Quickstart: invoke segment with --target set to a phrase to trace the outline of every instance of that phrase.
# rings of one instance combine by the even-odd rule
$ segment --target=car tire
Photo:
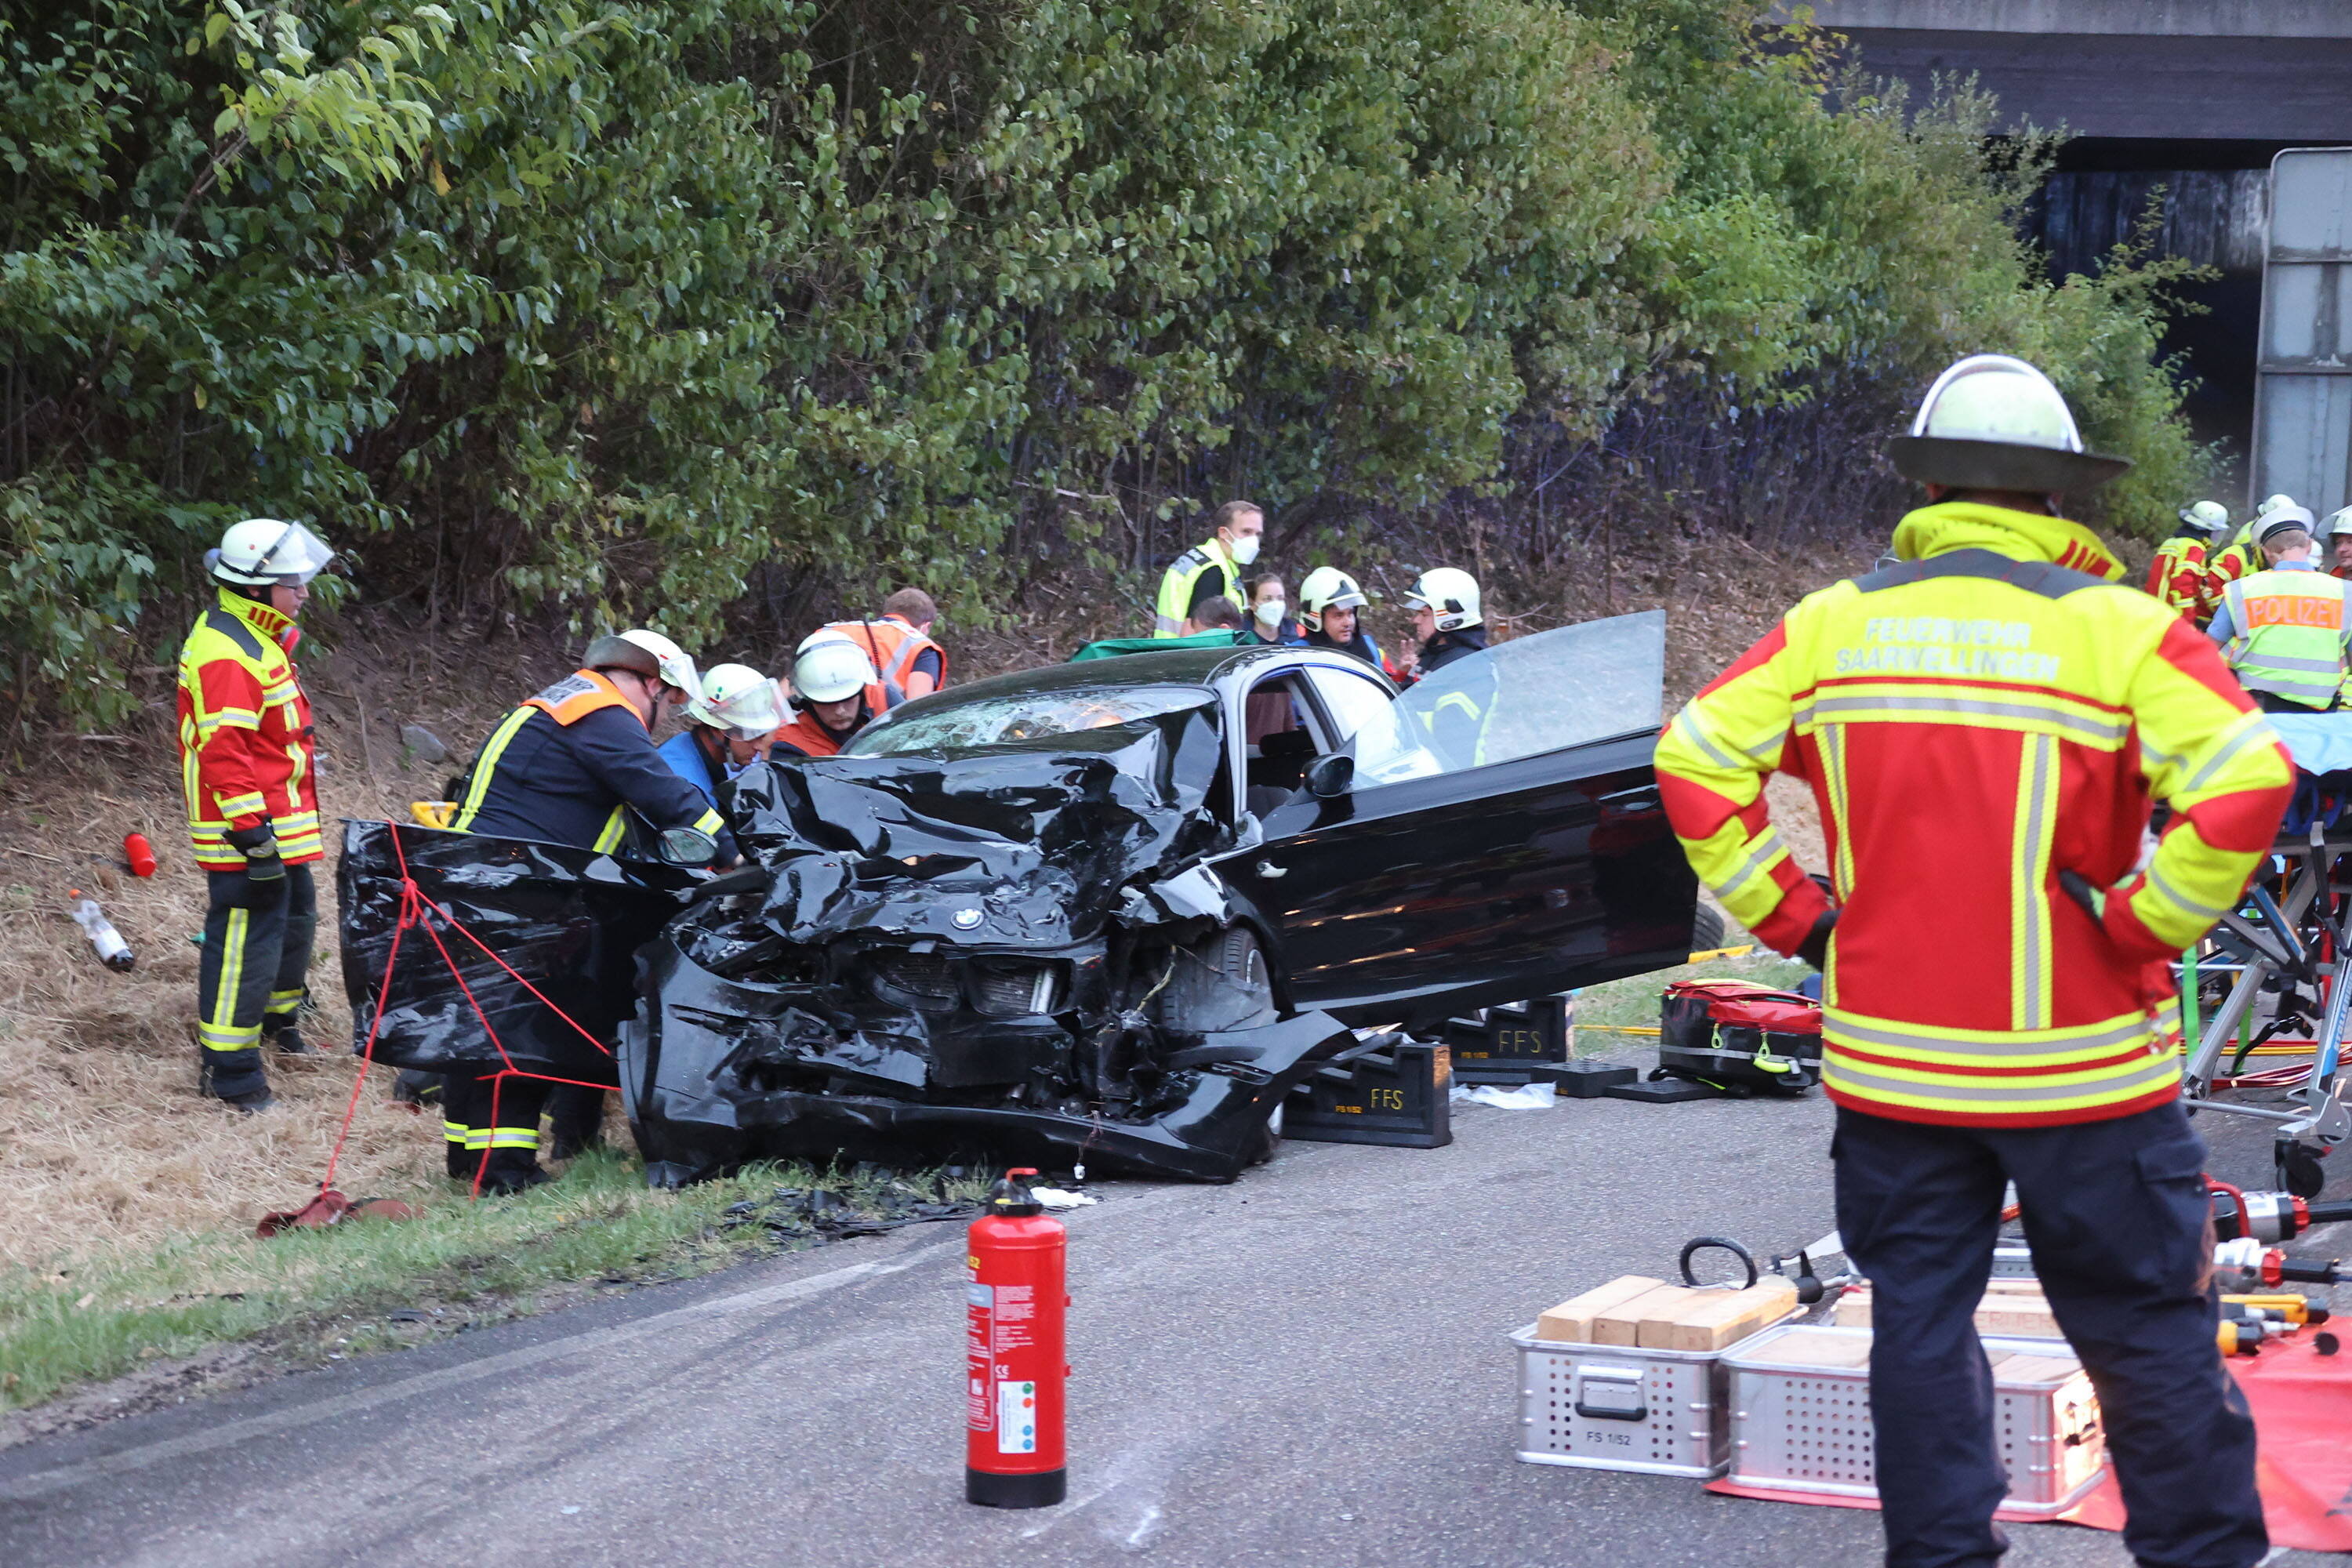
[[[1157,1020],[1165,1027],[1187,1032],[1215,1033],[1255,1028],[1276,1021],[1277,1012],[1265,961],[1254,931],[1238,925],[1177,952],[1174,972],[1154,1005]]]
[[[1724,915],[1718,910],[1703,902],[1696,907],[1690,952],[1696,953],[1717,951],[1726,945],[1727,925]]]

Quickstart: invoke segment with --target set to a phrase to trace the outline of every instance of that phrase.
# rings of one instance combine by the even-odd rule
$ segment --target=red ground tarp
[[[2320,1356],[2305,1331],[2247,1358],[2232,1358],[2228,1363],[2248,1399],[2259,1434],[2258,1481],[2273,1546],[2320,1552],[2352,1552],[2352,1353]],[[2062,1520],[2110,1531],[2122,1529],[2126,1512],[2111,1470],[2096,1489]],[[1749,1499],[1874,1509],[1869,1500],[1744,1488],[1725,1479],[1707,1483],[1709,1491]]]

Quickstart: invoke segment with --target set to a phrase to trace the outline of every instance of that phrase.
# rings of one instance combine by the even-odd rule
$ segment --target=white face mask
[[[1286,610],[1286,602],[1282,599],[1270,598],[1260,602],[1255,608],[1255,617],[1261,624],[1270,628],[1278,625],[1283,618]]]
[[[1261,535],[1253,534],[1242,537],[1230,542],[1228,547],[1232,559],[1236,564],[1246,565],[1255,562],[1258,555],[1261,542]]]

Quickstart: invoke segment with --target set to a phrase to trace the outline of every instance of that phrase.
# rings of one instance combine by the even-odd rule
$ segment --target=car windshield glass
[[[845,749],[845,755],[878,756],[1023,742],[1111,727],[1205,705],[1212,700],[1211,692],[1193,686],[1160,685],[1067,689],[979,698],[922,711],[897,714],[866,730]]]
[[[1516,639],[1450,663],[1424,677],[1360,729],[1345,748],[1355,759],[1362,785],[1461,771],[1656,728],[1662,721],[1664,620],[1661,610],[1570,626]]]

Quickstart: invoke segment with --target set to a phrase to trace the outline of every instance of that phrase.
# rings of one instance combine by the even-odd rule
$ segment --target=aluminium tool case
[[[1822,1011],[1819,1003],[1801,994],[1741,980],[1682,980],[1668,986],[1662,999],[1660,1073],[1700,1081],[1737,1092],[1801,1093],[1819,1081],[1822,1047]]]

